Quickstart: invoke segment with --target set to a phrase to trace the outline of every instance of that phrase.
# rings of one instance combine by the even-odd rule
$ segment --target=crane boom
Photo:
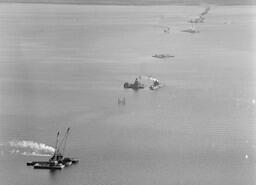
[[[58,131],[56,140],[55,147],[55,152],[57,149],[58,143],[59,131]]]
[[[71,128],[68,128],[64,136],[63,137],[63,138],[60,143],[58,147],[58,151],[60,152],[63,157],[64,155],[65,150],[68,137],[70,129]]]
[[[55,148],[54,157],[55,161],[57,156],[58,150],[58,142],[59,136],[59,132],[58,130],[56,141]]]
[[[56,142],[55,147],[55,151],[53,155],[50,160],[53,161],[59,161],[63,159],[66,146],[67,140],[69,134],[70,128],[68,128],[65,134],[60,142],[59,141],[59,131],[57,134]]]
[[[65,148],[66,150],[66,145],[69,133],[70,129],[71,128],[68,128],[65,135],[63,139],[64,139],[63,149],[62,152],[63,157],[64,156]]]

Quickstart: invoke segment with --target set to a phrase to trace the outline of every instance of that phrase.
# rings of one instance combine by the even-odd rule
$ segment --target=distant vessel
[[[56,144],[55,147],[55,151],[53,155],[49,160],[50,161],[37,161],[27,162],[28,167],[29,166],[33,166],[35,170],[36,169],[51,169],[53,170],[58,169],[62,169],[65,167],[79,162],[79,160],[74,158],[66,157],[64,159],[64,154],[66,146],[67,139],[69,134],[70,128],[68,128],[63,138],[60,143],[58,143],[59,135],[59,131],[57,134]]]
[[[154,80],[153,85],[150,86],[149,89],[154,90],[158,89],[162,87],[164,87],[164,85],[159,83],[158,80]]]
[[[165,86],[162,84],[158,84],[160,85],[151,85],[149,88],[152,90],[156,90]]]
[[[145,87],[145,85],[139,82],[137,78],[136,78],[134,83],[130,83],[126,82],[124,84],[124,88],[131,88],[135,90],[141,89]]]
[[[151,57],[163,59],[168,58],[174,58],[175,56],[174,55],[164,54],[156,54]]]
[[[192,19],[187,22],[191,23],[203,23],[205,19],[205,17],[201,15],[199,17]]]
[[[164,33],[170,33],[170,29],[171,28],[167,27],[164,29]]]
[[[200,31],[199,30],[195,28],[194,23],[193,25],[192,23],[191,28],[183,30],[182,31],[182,32],[193,33],[199,33]]]

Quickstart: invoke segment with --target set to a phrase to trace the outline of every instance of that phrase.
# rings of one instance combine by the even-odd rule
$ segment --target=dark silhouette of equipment
[[[137,77],[134,82],[135,83],[131,83],[125,82],[124,84],[124,88],[131,88],[135,90],[142,89],[146,86],[145,85],[138,81]]]
[[[28,162],[27,165],[30,166],[34,166],[35,169],[61,169],[65,167],[65,166],[69,166],[71,165],[79,162],[79,160],[77,159],[72,158],[68,157],[64,157],[67,141],[70,132],[70,128],[68,128],[59,144],[59,137],[60,133],[58,132],[57,134],[55,146],[55,150],[53,156],[48,160],[50,161],[36,161]]]

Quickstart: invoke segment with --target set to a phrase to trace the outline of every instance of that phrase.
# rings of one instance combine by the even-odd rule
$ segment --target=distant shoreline
[[[5,1],[0,0],[0,4],[53,4],[57,5],[61,4],[65,5],[94,5],[115,6],[163,6],[167,5],[182,6],[192,6],[207,5],[228,6],[241,6],[256,5],[256,0],[247,0],[242,2],[238,0],[224,0],[224,2],[220,0],[205,0],[204,2],[197,0],[199,1],[186,0],[181,3],[180,1],[176,0],[150,0],[146,2],[144,1],[140,1],[132,0],[128,2],[129,1],[115,0],[110,1],[98,0],[66,0],[68,1],[60,0],[38,0],[40,1],[34,0],[3,0]]]

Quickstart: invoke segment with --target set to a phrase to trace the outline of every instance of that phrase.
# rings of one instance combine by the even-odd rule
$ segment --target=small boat
[[[162,83],[161,85],[157,79],[156,78],[153,82],[153,84],[149,87],[151,90],[155,90],[160,88],[164,86]]]
[[[162,84],[158,84],[160,85],[152,85],[149,87],[151,90],[155,90],[163,87],[165,86]]]

